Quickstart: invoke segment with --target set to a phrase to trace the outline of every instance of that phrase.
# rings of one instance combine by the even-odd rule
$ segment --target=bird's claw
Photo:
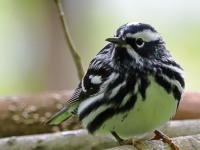
[[[155,135],[152,139],[149,140],[160,140],[160,139],[164,142],[168,144],[169,144],[172,149],[173,150],[180,150],[178,146],[167,136],[163,134],[163,133],[158,130],[156,130],[154,131]]]
[[[138,150],[142,150],[141,146],[142,142],[140,141],[135,141],[132,139],[128,139],[130,140],[124,140],[119,142],[120,145],[132,145],[138,149]]]

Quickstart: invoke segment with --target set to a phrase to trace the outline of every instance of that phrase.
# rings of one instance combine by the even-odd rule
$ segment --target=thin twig
[[[57,7],[57,9],[60,15],[60,20],[64,35],[66,42],[69,46],[69,49],[73,58],[73,60],[75,64],[79,80],[81,80],[84,74],[84,71],[83,66],[81,60],[81,58],[76,49],[74,45],[71,37],[70,34],[66,19],[64,17],[64,13],[62,5],[60,1],[61,0],[54,0],[55,3]]]

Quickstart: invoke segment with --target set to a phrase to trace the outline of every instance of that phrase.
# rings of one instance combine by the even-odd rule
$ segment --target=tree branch
[[[44,126],[44,123],[57,111],[62,108],[67,99],[71,97],[73,91],[68,91],[66,92],[58,92],[46,93],[31,95],[18,96],[8,97],[4,97],[0,98],[0,137],[4,137],[22,135],[36,134],[43,133],[54,132],[64,130],[69,130],[81,128],[76,117],[71,118],[70,120],[64,123],[59,126]]]
[[[174,119],[178,120],[191,119],[195,119],[200,118],[200,92],[186,92],[188,93],[184,93],[184,94],[181,101],[177,112],[174,118]]]
[[[76,49],[73,43],[67,23],[66,19],[64,17],[64,13],[61,2],[59,1],[61,0],[54,0],[55,3],[59,14],[60,14],[60,20],[62,28],[64,34],[65,40],[69,47],[69,49],[73,58],[73,60],[75,64],[77,72],[79,79],[80,80],[81,80],[84,74],[84,71],[83,66],[81,60],[81,58]]]
[[[68,131],[50,134],[46,134],[30,136],[12,137],[1,139],[0,140],[0,147],[5,150],[10,149],[18,149],[22,150],[33,149],[52,150],[56,149],[63,150],[70,150],[79,149],[83,150],[94,149],[120,150],[137,150],[134,146],[128,145],[123,146],[119,146],[117,141],[107,137],[97,136],[93,136],[89,134],[88,135],[86,130],[78,130],[74,131]],[[172,138],[173,142],[178,145],[181,150],[186,150],[190,149],[191,150],[200,148],[200,134],[197,134],[197,135]],[[140,146],[141,149],[144,150],[154,149],[171,150],[170,146],[168,144],[164,143],[161,141],[144,141]],[[192,124],[188,123],[188,127],[192,128],[193,123],[195,122],[191,122]],[[196,125],[200,123],[197,121]],[[177,123],[173,123],[174,125]],[[182,129],[182,126],[178,126],[181,127]]]
[[[77,117],[70,118],[70,119],[58,126],[44,126],[44,122],[60,109],[61,109],[66,102],[72,95],[73,91],[67,91],[63,92],[54,92],[46,93],[31,95],[17,96],[0,98],[0,137],[4,137],[22,135],[36,134],[43,133],[60,131],[67,130],[77,129],[81,128],[80,124],[77,119]],[[200,118],[200,93],[196,93],[185,93],[181,101],[180,106],[174,119],[189,119]],[[187,129],[183,132],[186,132],[190,129]],[[182,126],[184,126],[184,122],[182,122]],[[178,130],[178,127],[174,131]]]

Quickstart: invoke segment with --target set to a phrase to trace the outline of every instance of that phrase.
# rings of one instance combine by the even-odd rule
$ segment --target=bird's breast
[[[146,90],[146,99],[144,100],[142,96],[138,92],[136,101],[133,108],[126,112],[120,113],[114,115],[110,118],[106,120],[100,127],[100,128],[95,131],[95,133],[107,133],[113,131],[115,131],[120,137],[124,138],[128,138],[148,133],[161,126],[165,123],[170,120],[171,117],[175,114],[178,102],[179,101],[175,100],[173,94],[169,93],[167,93],[165,89],[155,82],[153,77],[149,77],[150,84]],[[106,110],[106,106],[99,108],[99,111]],[[90,115],[92,116],[99,113],[94,111],[94,112],[95,113]],[[130,98],[130,95],[127,94],[126,98]],[[106,119],[106,115],[105,118]]]

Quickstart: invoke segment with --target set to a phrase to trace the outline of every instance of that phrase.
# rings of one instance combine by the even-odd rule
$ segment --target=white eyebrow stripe
[[[152,30],[143,30],[143,31],[135,33],[135,34],[128,33],[126,36],[128,37],[135,38],[141,38],[146,42],[155,41],[161,39],[161,37],[159,33],[151,31]]]
[[[126,26],[136,25],[140,25],[142,23],[138,22],[131,22],[126,24],[128,25]]]

